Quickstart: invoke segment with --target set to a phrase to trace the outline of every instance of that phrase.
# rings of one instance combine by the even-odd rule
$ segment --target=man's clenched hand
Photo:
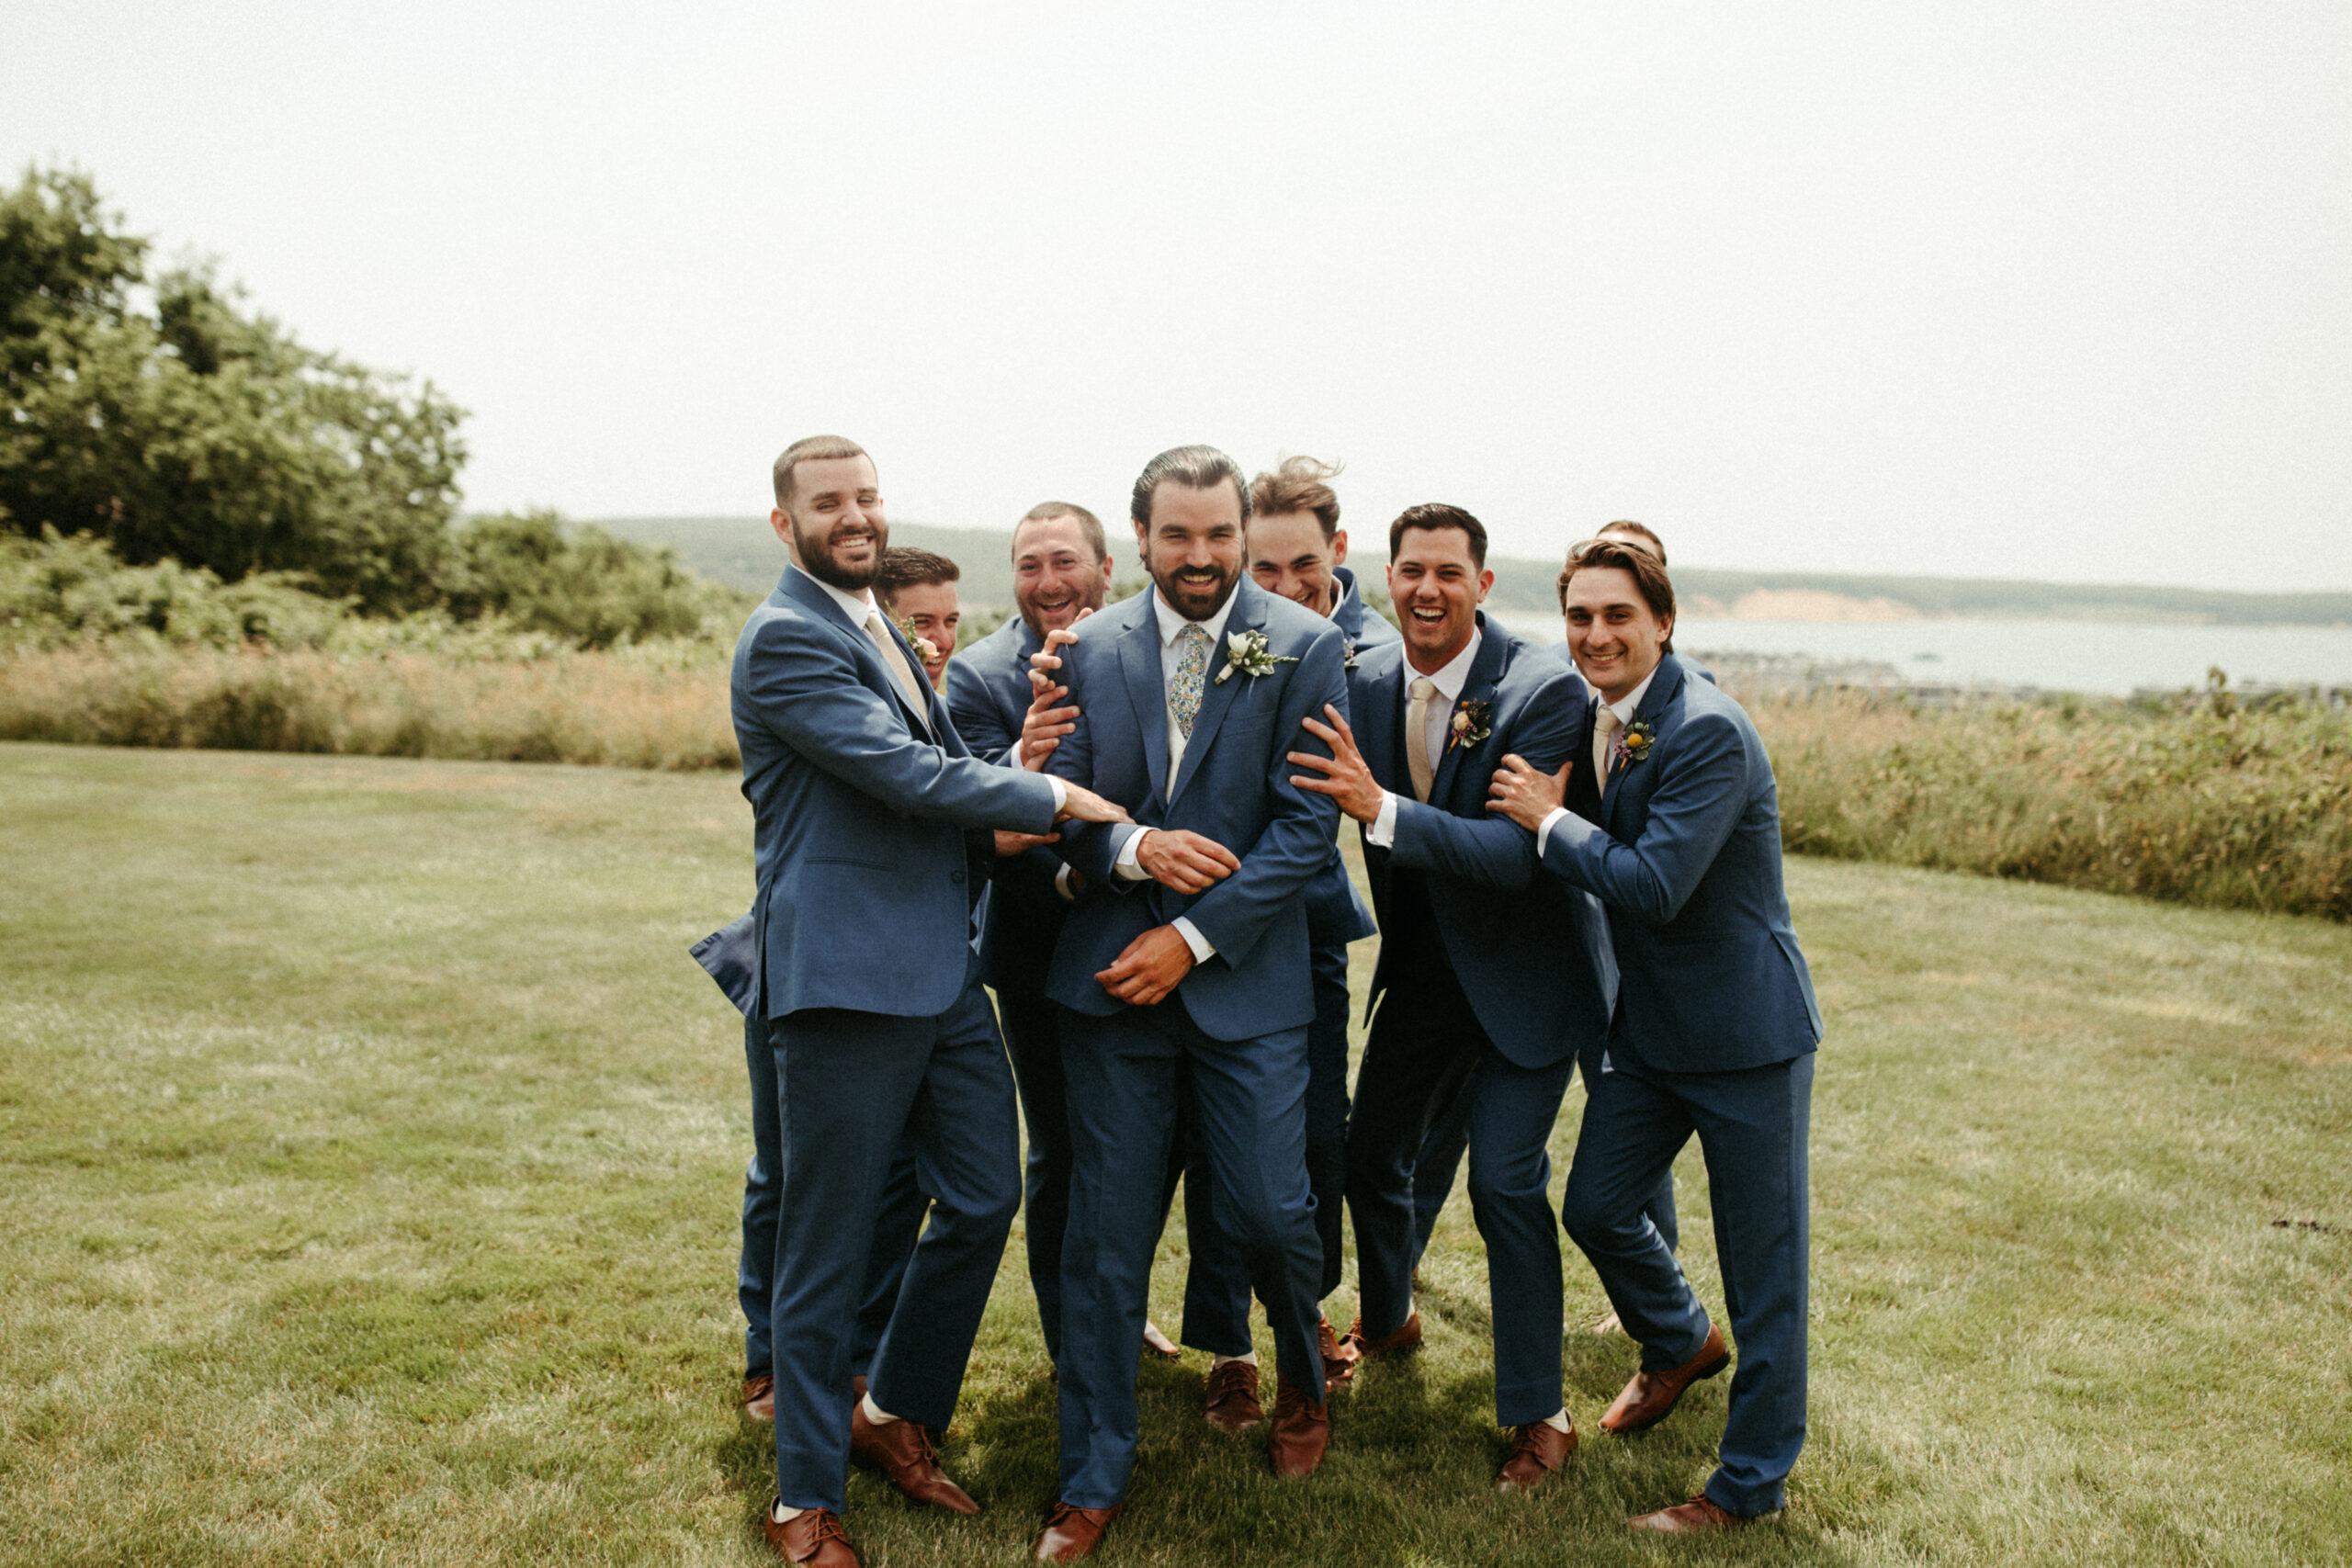
[[[1213,840],[1189,830],[1155,829],[1147,830],[1137,847],[1137,864],[1155,880],[1178,892],[1188,895],[1200,893],[1238,869],[1239,861],[1231,852]]]
[[[1131,942],[1112,965],[1094,976],[1114,998],[1132,1005],[1149,1006],[1163,1000],[1177,986],[1195,964],[1192,948],[1173,925],[1161,925],[1147,931]]]

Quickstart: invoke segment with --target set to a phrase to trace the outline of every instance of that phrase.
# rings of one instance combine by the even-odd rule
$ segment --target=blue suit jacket
[[[1334,567],[1333,574],[1345,587],[1348,593],[1337,607],[1333,617],[1346,638],[1350,662],[1373,649],[1402,640],[1398,629],[1364,602],[1357,586],[1358,579],[1351,568]]]
[[[1602,913],[1592,898],[1535,874],[1534,835],[1486,809],[1488,783],[1504,754],[1516,753],[1542,771],[1555,772],[1570,758],[1589,704],[1582,682],[1538,648],[1480,615],[1482,640],[1459,702],[1489,704],[1487,737],[1471,749],[1450,743],[1433,775],[1430,803],[1414,800],[1404,751],[1408,675],[1401,641],[1361,655],[1351,682],[1357,741],[1377,781],[1399,797],[1394,850],[1366,846],[1366,861],[1384,930],[1389,929],[1394,865],[1425,871],[1438,936],[1482,1029],[1506,1057],[1525,1067],[1544,1067],[1601,1040],[1607,1032],[1616,978]],[[1385,941],[1372,994],[1381,995],[1395,966]]]
[[[754,809],[757,943],[765,1017],[825,1006],[915,1018],[945,1011],[966,985],[971,908],[992,859],[992,840],[967,829],[1050,830],[1053,790],[1044,778],[973,759],[941,703],[925,688],[923,728],[865,634],[812,579],[789,567],[773,595],[752,614],[738,642],[730,677],[731,709],[744,769],[743,792]]]
[[[1197,831],[1236,853],[1241,868],[1197,897],[1187,897],[1154,883],[1116,880],[1112,868],[1134,825],[1066,825],[1058,851],[1088,883],[1060,937],[1048,979],[1047,996],[1084,1015],[1109,1016],[1123,1007],[1094,979],[1142,931],[1184,915],[1217,952],[1188,974],[1177,991],[1195,1024],[1215,1039],[1240,1040],[1308,1024],[1314,1013],[1304,892],[1332,857],[1338,813],[1329,797],[1293,786],[1286,751],[1323,750],[1299,726],[1329,704],[1347,711],[1342,634],[1331,621],[1260,589],[1245,577],[1238,584],[1223,642],[1211,653],[1203,699],[1178,776],[1170,781],[1155,592],[1111,606],[1079,626],[1079,641],[1064,650],[1062,675],[1083,716],[1047,763],[1048,771],[1093,789],[1127,808],[1137,825]],[[1269,674],[1215,679],[1227,663],[1233,634],[1263,630],[1279,662]]]
[[[1052,886],[1062,863],[1050,849],[1039,848],[997,861],[983,915],[980,951],[984,981],[1001,990],[1012,986],[1034,992],[1040,987],[1069,907]],[[953,659],[947,666],[945,699],[955,725],[976,756],[999,763],[1013,750],[1034,694],[1027,660],[1043,644],[1018,615]]]
[[[1336,848],[1330,863],[1310,885],[1306,896],[1311,943],[1317,947],[1343,944],[1375,934],[1377,928],[1372,911],[1364,906]],[[1399,632],[1357,595],[1354,573],[1340,566],[1333,570],[1347,591],[1331,618],[1344,637],[1344,662],[1351,671],[1360,654],[1377,647],[1400,641]]]
[[[1677,656],[1665,655],[1634,720],[1656,727],[1646,756],[1618,766],[1602,798],[1598,824],[1572,815],[1555,824],[1542,856],[1545,870],[1599,897],[1606,908],[1623,979],[1613,1035],[1641,1061],[1672,1073],[1727,1071],[1774,1064],[1815,1050],[1822,1021],[1784,895],[1775,782],[1764,746],[1741,705],[1711,683],[1690,678]],[[1589,756],[1589,720],[1578,743]]]

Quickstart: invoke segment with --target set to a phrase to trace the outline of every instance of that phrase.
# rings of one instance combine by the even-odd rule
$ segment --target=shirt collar
[[[1350,575],[1345,568],[1334,568],[1333,574],[1336,589],[1329,618],[1336,621],[1342,607],[1353,593],[1354,586]]]
[[[1629,726],[1638,713],[1642,702],[1662,666],[1662,660],[1661,665],[1653,669],[1634,689],[1619,701],[1604,704],[1616,716],[1621,727]]]
[[[1164,650],[1171,646],[1185,626],[1197,624],[1209,635],[1212,650],[1223,640],[1224,629],[1241,591],[1238,581],[1217,612],[1205,621],[1195,623],[1189,621],[1168,604],[1159,593],[1156,585],[1150,590],[1160,639]]]
[[[870,615],[878,613],[876,604],[870,589],[853,594],[818,579],[796,562],[790,564],[790,570],[799,572],[834,601],[861,630]]]
[[[1461,651],[1439,671],[1429,676],[1449,705],[1457,702],[1465,684],[1482,642],[1482,631],[1474,625],[1472,637]],[[1408,685],[1421,673],[1408,663],[1405,667]]]

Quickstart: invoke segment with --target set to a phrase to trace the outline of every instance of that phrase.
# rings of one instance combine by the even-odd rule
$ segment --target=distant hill
[[[1955,617],[2231,625],[2352,626],[2352,592],[2256,594],[2154,587],[2054,584],[2015,580],[1878,576],[1814,572],[1747,572],[1679,566],[1673,576],[1685,615],[1794,620],[1899,620]],[[669,517],[600,519],[598,525],[623,537],[672,547],[687,568],[762,596],[772,590],[786,558],[763,518]],[[956,561],[962,571],[961,595],[967,607],[1003,608],[1011,606],[1010,533],[1000,529],[949,529],[902,521],[890,525],[891,542],[934,551]],[[1498,557],[1491,561],[1498,579],[1489,601],[1498,609],[1539,612],[1555,609],[1558,562]],[[1378,552],[1358,551],[1358,566],[1377,568]]]

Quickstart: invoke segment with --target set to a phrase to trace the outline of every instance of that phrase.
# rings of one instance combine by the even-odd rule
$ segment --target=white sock
[[[867,1421],[876,1426],[895,1423],[902,1418],[881,1410],[869,1393],[862,1397],[861,1407]]]
[[[1255,1367],[1259,1364],[1257,1355],[1254,1349],[1240,1356],[1213,1355],[1212,1366],[1213,1371],[1229,1363],[1238,1362]]]
[[[797,1517],[805,1510],[782,1505],[780,1499],[771,1506],[771,1517],[774,1522],[779,1524],[786,1523]]]
[[[1554,1415],[1544,1418],[1543,1424],[1558,1432],[1566,1433],[1573,1429],[1564,1407]]]

